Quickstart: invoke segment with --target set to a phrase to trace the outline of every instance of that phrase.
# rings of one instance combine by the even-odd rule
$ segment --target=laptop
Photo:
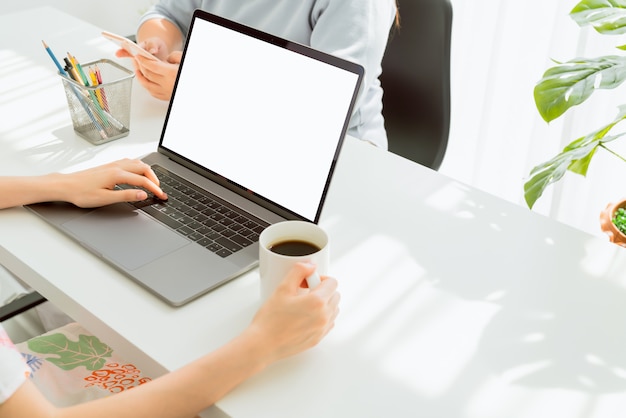
[[[182,306],[258,265],[258,235],[269,224],[291,219],[318,222],[364,73],[361,66],[307,47],[202,11],[196,10],[193,15],[179,71],[157,150],[141,159],[152,166],[169,198],[165,203],[152,197],[145,202],[116,204],[96,209],[82,209],[66,203],[52,202],[26,206],[32,211],[172,306]]]

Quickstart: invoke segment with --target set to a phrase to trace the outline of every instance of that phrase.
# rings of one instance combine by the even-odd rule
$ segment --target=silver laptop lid
[[[363,67],[330,55],[267,34],[205,12],[198,10],[194,13],[182,62],[159,145],[159,152],[289,218],[318,221],[332,174],[350,118],[363,74]]]

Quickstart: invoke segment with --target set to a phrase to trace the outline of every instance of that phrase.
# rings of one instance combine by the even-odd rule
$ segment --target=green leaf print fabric
[[[79,335],[78,341],[70,341],[67,336],[61,333],[55,333],[34,338],[28,341],[28,348],[32,351],[41,354],[52,354],[59,357],[52,357],[46,356],[46,360],[56,365],[64,370],[71,370],[79,366],[83,366],[89,370],[97,370],[101,368],[105,365],[107,357],[111,357],[112,353],[112,349],[100,341],[97,337],[89,335]]]
[[[104,397],[127,390],[148,382],[153,379],[146,376],[136,364],[121,357],[108,345],[76,323],[71,323],[33,339],[15,345],[30,369],[30,378],[44,395],[53,403],[59,406],[66,406]]]

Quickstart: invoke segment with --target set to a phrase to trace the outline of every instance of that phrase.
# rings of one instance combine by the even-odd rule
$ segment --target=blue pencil
[[[102,127],[95,118],[88,106],[84,101],[80,94],[73,85],[69,84],[75,95],[90,118],[93,124],[95,125],[103,139],[107,139],[108,137],[106,133]],[[55,56],[52,52],[48,45],[42,40],[44,47],[61,74],[66,77],[69,78],[67,73],[60,64]]]

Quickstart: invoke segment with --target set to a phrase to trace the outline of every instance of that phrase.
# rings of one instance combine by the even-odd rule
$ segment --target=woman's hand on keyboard
[[[148,164],[136,159],[123,159],[114,162],[74,173],[57,175],[58,185],[62,195],[59,200],[68,201],[80,207],[96,207],[121,202],[131,202],[145,200],[148,196],[147,191],[152,193],[156,197],[162,200],[167,200],[167,196],[159,186],[159,180]],[[127,184],[138,187],[137,189],[115,190],[116,184]]]

